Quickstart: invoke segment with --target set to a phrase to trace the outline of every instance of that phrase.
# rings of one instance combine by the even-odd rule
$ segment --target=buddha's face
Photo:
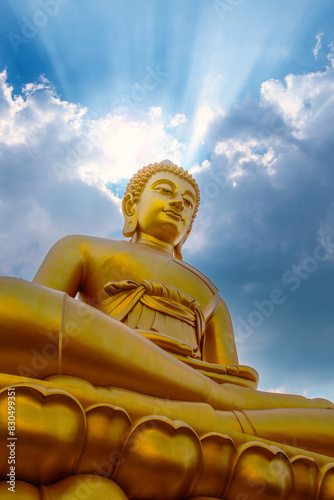
[[[167,171],[156,172],[148,181],[141,195],[140,200],[136,208],[138,224],[136,231],[149,235],[174,246],[178,244],[186,234],[190,226],[196,204],[196,195],[195,191],[189,182],[172,173]]]

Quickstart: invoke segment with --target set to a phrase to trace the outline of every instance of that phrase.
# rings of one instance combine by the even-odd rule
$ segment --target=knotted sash
[[[122,322],[139,301],[143,305],[153,310],[165,315],[170,316],[186,323],[195,329],[198,346],[200,345],[204,327],[204,318],[202,313],[199,308],[201,304],[188,294],[177,288],[171,285],[155,281],[145,280],[139,283],[131,280],[122,280],[124,281],[110,282],[103,287],[109,297],[100,304],[99,308],[109,315]]]

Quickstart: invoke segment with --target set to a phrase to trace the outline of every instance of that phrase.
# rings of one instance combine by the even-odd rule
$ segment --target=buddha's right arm
[[[51,249],[46,256],[35,276],[33,282],[47,287],[56,290],[62,291],[67,293],[74,298],[81,286],[84,274],[86,246],[81,236],[66,236],[58,241]]]
[[[238,359],[235,342],[232,323],[228,309],[224,301],[219,297],[216,309],[206,325],[202,349],[203,353],[203,360],[212,363],[220,364],[224,367],[229,364],[238,364]]]

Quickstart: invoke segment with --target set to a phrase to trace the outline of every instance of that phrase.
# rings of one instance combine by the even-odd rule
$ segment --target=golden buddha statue
[[[295,395],[266,393],[257,390],[258,375],[254,369],[239,365],[229,313],[215,286],[204,275],[182,260],[182,247],[190,233],[200,200],[199,188],[192,175],[168,161],[145,166],[128,183],[122,205],[125,222],[122,234],[131,241],[120,241],[84,236],[68,236],[57,242],[44,260],[32,283],[13,278],[0,277],[1,388],[0,410],[1,422],[0,442],[16,444],[14,471],[10,468],[6,453],[0,460],[0,493],[4,498],[13,486],[20,498],[37,499],[80,498],[81,490],[87,491],[83,498],[147,499],[212,498],[245,500],[259,497],[259,485],[265,486],[260,498],[334,498],[334,404],[324,399],[309,399]],[[16,441],[9,431],[7,413],[11,391],[15,396]]]

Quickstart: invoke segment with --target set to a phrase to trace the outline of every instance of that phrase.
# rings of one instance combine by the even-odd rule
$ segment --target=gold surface
[[[6,449],[8,387],[15,387],[16,421],[16,498],[62,498],[65,493],[71,498],[80,498],[79,486],[87,487],[94,474],[107,477],[94,489],[91,483],[87,498],[175,499],[196,497],[227,498],[303,498],[334,499],[334,404],[322,399],[311,400],[301,396],[267,393],[256,390],[259,376],[253,368],[239,365],[229,313],[215,286],[200,272],[181,260],[182,246],[190,232],[199,201],[197,185],[188,174],[169,164],[155,164],[142,171],[128,187],[123,201],[124,235],[133,237],[129,242],[70,235],[56,243],[43,262],[32,283],[14,278],[0,277],[0,323],[1,351],[0,438],[1,448]],[[6,498],[7,454],[2,452],[0,460],[0,496]]]

